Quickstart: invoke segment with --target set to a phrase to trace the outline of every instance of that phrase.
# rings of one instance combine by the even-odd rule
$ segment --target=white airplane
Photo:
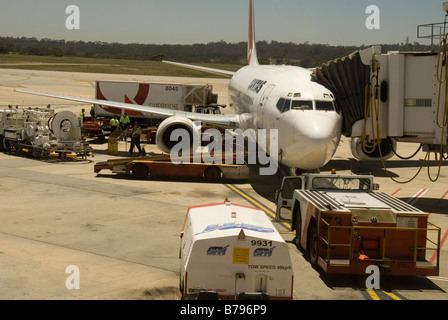
[[[229,100],[235,111],[235,115],[211,115],[177,111],[151,107],[143,107],[131,104],[17,89],[15,91],[20,92],[119,108],[138,111],[149,117],[156,114],[167,118],[159,125],[156,140],[157,147],[165,152],[169,152],[174,145],[170,140],[171,134],[175,129],[184,128],[191,134],[195,131],[194,121],[200,121],[204,123],[224,128],[239,128],[243,130],[252,129],[255,133],[259,129],[278,130],[278,155],[275,155],[280,163],[290,168],[292,173],[297,169],[303,171],[312,171],[320,168],[330,161],[338,146],[341,137],[342,123],[341,115],[336,112],[334,105],[334,98],[331,92],[323,86],[311,80],[311,70],[292,66],[269,66],[259,65],[255,44],[253,0],[249,2],[249,24],[248,65],[235,72],[165,61],[180,66],[231,76],[229,87]],[[266,147],[268,153],[270,149],[269,142]]]

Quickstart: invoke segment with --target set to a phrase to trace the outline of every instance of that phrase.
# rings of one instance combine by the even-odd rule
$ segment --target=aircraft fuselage
[[[298,67],[288,66],[246,66],[239,70],[232,78],[229,85],[229,100],[234,109],[236,114],[252,114],[252,121],[242,129],[252,129],[256,132],[260,129],[266,129],[269,134],[270,129],[278,130],[278,161],[286,166],[306,170],[312,170],[320,168],[330,161],[336,150],[340,140],[342,123],[341,116],[335,111],[333,102],[334,98],[331,92],[321,85],[311,81],[310,70]]]

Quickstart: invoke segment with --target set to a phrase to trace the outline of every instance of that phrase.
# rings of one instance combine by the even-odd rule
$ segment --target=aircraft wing
[[[184,116],[193,121],[200,121],[210,125],[228,128],[238,128],[240,125],[241,117],[236,115],[219,115],[195,113],[154,107],[150,107],[118,102],[72,96],[67,95],[47,93],[20,89],[15,89],[14,92],[24,93],[43,96],[86,103],[89,104],[95,104],[118,108],[121,109],[136,111],[143,113],[146,117],[151,117],[155,115],[163,116],[167,118],[174,116]]]
[[[233,76],[236,72],[226,70],[211,68],[181,63],[169,61],[165,60],[161,62],[174,65],[181,67],[197,70],[216,74],[221,75],[229,76]]]

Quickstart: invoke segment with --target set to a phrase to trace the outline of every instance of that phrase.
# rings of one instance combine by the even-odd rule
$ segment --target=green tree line
[[[21,37],[0,37],[0,54],[21,54],[42,56],[99,58],[104,59],[119,59],[157,61],[165,59],[186,62],[195,62],[233,64],[244,64],[247,51],[247,42],[229,43],[222,41],[203,44],[181,45],[163,45],[130,43],[132,44],[56,40]],[[311,44],[307,42],[299,44],[293,43],[259,41],[257,47],[259,59],[262,64],[281,64],[296,65],[304,67],[313,67],[334,59],[345,56],[359,49],[370,47],[363,45],[359,47],[351,46],[332,46],[324,44]],[[384,53],[391,50],[410,51],[421,51],[438,50],[435,48],[415,42],[414,43],[402,44],[382,45]]]

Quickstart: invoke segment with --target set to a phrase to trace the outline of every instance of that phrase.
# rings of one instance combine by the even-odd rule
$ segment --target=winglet
[[[254,9],[253,0],[250,0],[249,11],[249,31],[248,52],[248,65],[253,66],[259,65],[259,64],[256,51],[255,30]]]

